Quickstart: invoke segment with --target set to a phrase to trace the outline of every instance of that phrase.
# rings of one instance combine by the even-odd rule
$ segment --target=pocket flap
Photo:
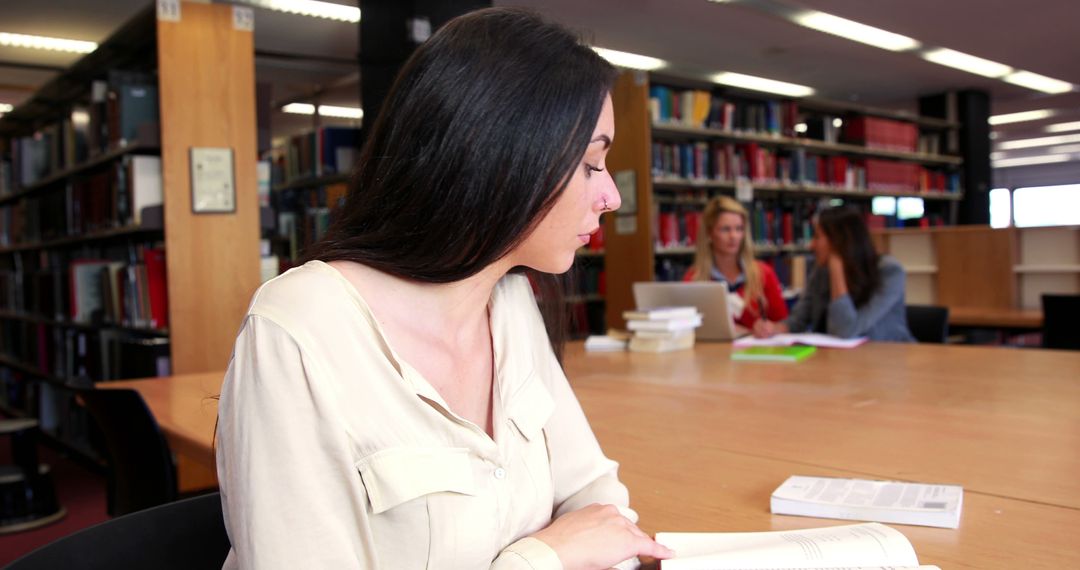
[[[530,441],[539,435],[554,411],[555,404],[546,387],[537,377],[531,376],[517,392],[512,400],[513,404],[508,413],[510,419],[525,438]]]
[[[411,447],[386,449],[375,453],[357,462],[356,466],[364,482],[373,511],[377,514],[424,495],[440,492],[451,492],[469,495],[475,495],[475,484],[468,448],[427,448]]]

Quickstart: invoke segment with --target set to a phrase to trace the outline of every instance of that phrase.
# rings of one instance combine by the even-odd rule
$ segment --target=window
[[[1019,188],[1013,192],[1012,203],[1015,226],[1020,227],[1068,225],[1080,225],[1080,184]]]
[[[989,196],[990,224],[992,228],[1001,228],[1008,227],[1011,223],[1012,208],[1010,192],[1008,188],[996,188],[991,190]]]

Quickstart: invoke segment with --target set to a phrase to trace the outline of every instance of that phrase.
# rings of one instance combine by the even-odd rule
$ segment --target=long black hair
[[[567,29],[524,9],[488,8],[452,19],[416,50],[400,71],[366,140],[346,198],[324,240],[307,252],[306,259],[353,261],[402,278],[428,283],[448,283],[472,276],[516,247],[554,205],[584,154],[603,105],[618,72]],[[561,333],[551,320],[547,320],[549,333]],[[549,310],[544,317],[561,316],[561,301],[554,316]],[[562,343],[552,343],[560,354]]]
[[[861,212],[851,207],[842,207],[824,209],[818,216],[818,226],[828,239],[831,249],[841,257],[848,289],[854,304],[858,307],[866,303],[881,285],[879,266],[879,258]]]

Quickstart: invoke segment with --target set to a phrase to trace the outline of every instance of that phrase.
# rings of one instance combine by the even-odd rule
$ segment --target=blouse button
[[[493,474],[496,479],[501,480],[506,477],[506,469],[499,467],[494,470]]]

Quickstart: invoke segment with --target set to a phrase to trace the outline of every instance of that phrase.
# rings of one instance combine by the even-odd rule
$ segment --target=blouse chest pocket
[[[380,566],[407,569],[434,568],[430,559],[432,538],[449,521],[443,521],[429,509],[429,499],[436,494],[476,495],[476,487],[469,452],[466,448],[440,448],[404,447],[382,450],[362,459],[356,463],[368,495],[371,511],[371,532]]]

